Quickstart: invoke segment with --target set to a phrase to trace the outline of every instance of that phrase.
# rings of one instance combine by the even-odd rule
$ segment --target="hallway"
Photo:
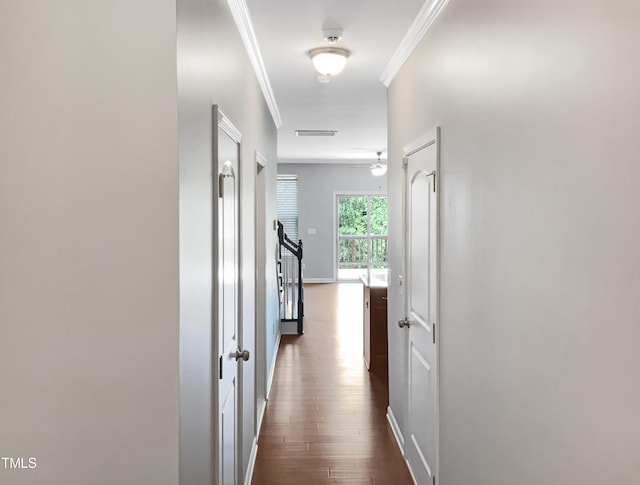
[[[257,458],[252,483],[256,485],[312,484],[332,483],[382,485],[392,483],[396,485],[411,484],[412,480],[386,419],[387,398],[385,385],[365,369],[362,354],[362,284],[315,284],[305,286],[305,335],[301,337],[288,335],[282,337],[271,391],[260,433]]]

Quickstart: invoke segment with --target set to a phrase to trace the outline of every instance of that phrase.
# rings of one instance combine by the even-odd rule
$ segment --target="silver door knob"
[[[238,349],[238,350],[232,353],[231,357],[235,358],[236,361],[239,361],[241,359],[244,361],[248,361],[250,357],[250,352],[247,350],[242,350]]]
[[[400,328],[409,327],[410,323],[408,319],[405,318],[398,321],[398,324]]]

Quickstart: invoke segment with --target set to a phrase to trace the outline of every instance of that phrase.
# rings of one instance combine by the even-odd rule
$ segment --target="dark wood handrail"
[[[288,235],[284,231],[284,227],[282,223],[278,220],[278,235],[279,243],[287,249],[298,258],[299,261],[301,261],[303,256],[303,244],[301,239],[297,243],[290,239]]]

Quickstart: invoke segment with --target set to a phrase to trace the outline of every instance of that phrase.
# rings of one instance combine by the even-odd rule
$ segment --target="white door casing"
[[[255,152],[256,166],[255,209],[255,262],[256,266],[255,273],[255,359],[255,396],[257,401],[254,434],[258,436],[262,419],[266,404],[267,370],[267,334],[266,321],[267,309],[266,300],[267,282],[266,278],[267,272],[267,253],[266,198],[266,159],[257,151]]]
[[[435,484],[438,471],[439,437],[438,400],[438,346],[437,339],[439,284],[439,236],[438,209],[439,129],[435,128],[404,148],[405,190],[404,238],[405,264],[405,318],[399,322],[406,335],[406,398],[407,428],[405,434],[405,452],[407,461],[418,484]]]
[[[213,315],[217,338],[218,360],[217,414],[218,420],[216,454],[217,483],[225,485],[234,485],[238,482],[239,468],[240,432],[242,415],[241,402],[239,394],[242,387],[240,380],[239,363],[243,360],[238,358],[241,344],[240,319],[240,273],[239,190],[240,184],[239,161],[241,134],[215,105],[212,112],[216,121],[213,147],[214,159],[214,199],[213,204],[214,226],[214,299]]]

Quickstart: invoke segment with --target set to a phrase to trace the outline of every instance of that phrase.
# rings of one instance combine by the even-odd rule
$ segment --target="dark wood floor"
[[[357,284],[305,285],[305,334],[301,336],[282,336],[274,379],[259,438],[257,459],[252,484],[257,485],[301,484],[305,485],[328,484],[407,485],[413,483],[385,416],[388,399],[386,383],[369,374],[362,359],[362,286]]]

